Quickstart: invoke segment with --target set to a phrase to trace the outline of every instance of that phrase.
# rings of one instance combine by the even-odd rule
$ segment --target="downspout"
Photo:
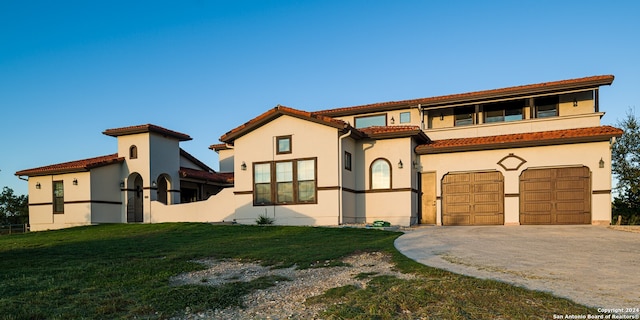
[[[339,163],[338,172],[339,183],[338,188],[338,225],[342,225],[343,207],[342,209],[343,179],[343,169],[344,165],[343,163],[344,159],[343,154],[343,142],[342,144],[343,139],[351,135],[351,129],[347,132],[339,137],[338,156]]]

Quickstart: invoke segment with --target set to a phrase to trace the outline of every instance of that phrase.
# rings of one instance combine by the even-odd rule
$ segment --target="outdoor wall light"
[[[247,170],[247,166],[245,162],[243,161],[241,165],[241,170],[245,171]]]
[[[604,163],[605,165],[603,158],[601,158],[599,162],[599,168],[604,168]]]
[[[38,189],[41,189],[41,185],[38,181],[35,186],[37,190]]]
[[[73,182],[73,185],[77,186],[78,184],[78,180],[75,178],[74,177],[72,184]]]
[[[398,163],[398,168],[401,169],[403,168],[403,162],[400,160]]]
[[[152,181],[152,188],[157,188],[157,184],[156,181]]]
[[[576,98],[574,98],[573,103],[573,107],[577,107],[578,106],[578,102]]]
[[[120,183],[120,188],[124,188],[125,187],[125,183],[126,182],[122,181]]]
[[[391,124],[394,124],[395,122],[394,117],[392,117],[390,121]]]
[[[440,120],[443,121],[444,119],[444,114],[442,113],[440,113]]]

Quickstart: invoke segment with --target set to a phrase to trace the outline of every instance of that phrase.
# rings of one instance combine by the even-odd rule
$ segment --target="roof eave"
[[[583,143],[608,141],[611,137],[619,137],[619,134],[603,134],[600,135],[580,137],[560,138],[541,140],[533,140],[498,143],[476,144],[477,145],[457,146],[433,148],[428,145],[420,145],[415,148],[415,153],[421,155],[428,154],[454,153],[458,152],[477,151],[502,149],[515,148],[530,147],[547,146],[567,144]]]

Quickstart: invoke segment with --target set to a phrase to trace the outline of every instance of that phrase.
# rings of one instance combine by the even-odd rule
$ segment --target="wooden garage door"
[[[504,224],[504,185],[502,173],[494,171],[490,172],[451,173],[444,176],[442,182],[443,214],[442,213],[443,225],[500,225]]]
[[[522,172],[520,179],[520,224],[591,224],[591,183],[589,167],[574,167],[569,168],[529,169]]]

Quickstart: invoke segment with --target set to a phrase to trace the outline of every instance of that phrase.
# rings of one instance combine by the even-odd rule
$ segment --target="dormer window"
[[[132,159],[137,159],[138,155],[138,151],[136,146],[134,145],[132,145],[129,150],[129,158]]]
[[[358,128],[364,128],[374,126],[386,126],[387,124],[387,115],[385,114],[381,114],[379,115],[373,115],[369,116],[357,117],[355,119],[355,127]]]

